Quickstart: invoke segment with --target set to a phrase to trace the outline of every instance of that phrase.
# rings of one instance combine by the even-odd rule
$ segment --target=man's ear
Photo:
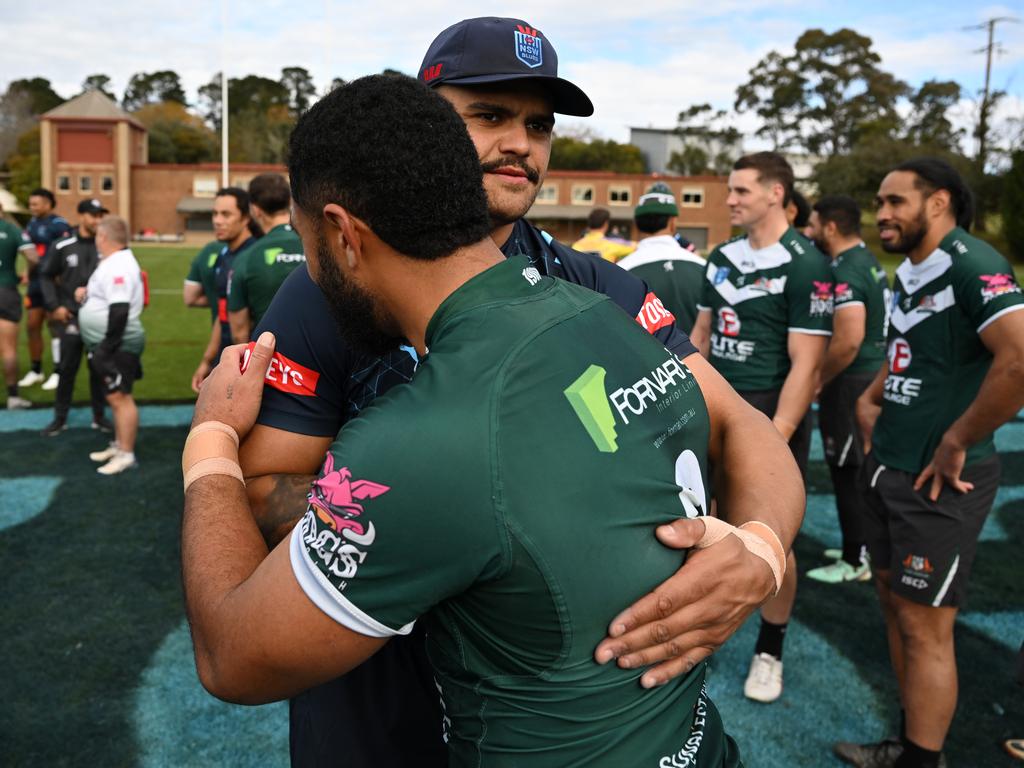
[[[945,189],[939,189],[932,193],[925,203],[932,218],[940,218],[948,211],[952,216],[952,203],[949,191]]]
[[[330,243],[332,251],[339,252],[344,251],[347,265],[351,269],[356,269],[363,257],[361,229],[362,222],[353,216],[343,207],[334,203],[328,203],[323,210],[323,214],[330,226],[328,237],[334,240]]]

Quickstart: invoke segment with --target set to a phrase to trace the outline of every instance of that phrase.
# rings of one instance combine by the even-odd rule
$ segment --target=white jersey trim
[[[681,247],[670,234],[650,237],[640,241],[635,251],[618,261],[617,265],[627,270],[654,263],[669,261],[682,261],[692,263],[703,267],[706,263],[705,259]]]
[[[838,312],[840,310],[844,308],[857,306],[864,307],[865,303],[861,301],[848,301],[841,304],[834,304],[834,312]]]
[[[1019,310],[1024,309],[1024,303],[1019,303],[1003,309],[993,315],[982,323],[976,330],[977,333],[981,333],[987,326],[1003,315]]]
[[[77,236],[71,236],[54,244],[53,248],[62,248],[66,245],[73,243],[77,241]]]
[[[721,246],[720,250],[739,272],[748,274],[761,270],[773,269],[792,262],[792,255],[779,241],[765,248],[756,250],[751,247],[748,239],[746,237]]]
[[[832,336],[832,330],[809,329],[796,327],[788,327],[786,332],[793,333],[797,333],[822,336]]]
[[[905,333],[920,323],[935,315],[942,313],[956,304],[956,299],[953,285],[948,285],[941,291],[932,295],[932,305],[926,308],[919,306],[908,312],[905,312],[897,306],[893,309],[890,319],[890,324],[901,333]]]
[[[909,258],[905,259],[896,270],[896,274],[905,290],[912,294],[916,293],[926,285],[945,274],[953,266],[952,257],[946,252],[936,248],[925,260],[915,265],[911,262]]]
[[[310,556],[303,544],[301,531],[303,524],[301,520],[293,529],[289,547],[292,569],[300,587],[309,599],[319,608],[338,623],[361,635],[381,638],[409,634],[414,626],[415,621],[395,630],[377,621],[362,611],[335,589],[323,573],[314,565]]]
[[[788,279],[788,275],[771,278],[763,278],[769,282],[767,288],[754,284],[748,285],[738,288],[727,278],[716,284],[715,277],[719,268],[709,261],[705,275],[707,280],[711,282],[712,286],[727,303],[733,306],[746,301],[771,295],[778,295],[783,293]]]

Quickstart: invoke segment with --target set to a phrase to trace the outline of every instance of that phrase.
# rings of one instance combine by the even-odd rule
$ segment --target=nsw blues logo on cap
[[[540,67],[543,63],[542,41],[536,29],[522,25],[516,25],[518,29],[514,30],[515,52],[517,59],[530,68]]]

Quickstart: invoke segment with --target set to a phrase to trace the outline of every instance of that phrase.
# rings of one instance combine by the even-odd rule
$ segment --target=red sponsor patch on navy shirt
[[[315,396],[320,373],[304,366],[288,358],[281,353],[275,352],[265,378],[266,384],[281,391],[301,396]],[[256,342],[250,342],[243,357],[242,369],[244,373]]]
[[[676,321],[674,315],[665,307],[661,301],[653,292],[648,292],[635,320],[651,334],[664,327],[673,325]]]

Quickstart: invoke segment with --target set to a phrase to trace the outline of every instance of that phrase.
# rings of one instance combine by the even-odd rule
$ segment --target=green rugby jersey
[[[9,287],[16,287],[19,282],[16,266],[16,261],[19,250],[23,244],[22,232],[20,228],[6,220],[0,219],[0,286]]]
[[[881,464],[916,474],[929,463],[944,433],[974,400],[993,359],[978,334],[1001,315],[1024,308],[1024,297],[1008,262],[990,246],[959,228],[954,228],[925,260],[915,265],[908,258],[896,269],[887,350],[889,369],[884,388],[882,410],[873,432],[872,450]],[[991,434],[967,449],[967,465],[995,453]]]
[[[232,269],[228,291],[228,311],[237,311],[248,307],[253,327],[258,323],[269,306],[279,287],[294,269],[305,262],[301,240],[289,224],[282,224],[272,228],[266,235],[236,257]]]
[[[441,304],[426,330],[427,355],[410,383],[393,388],[345,426],[312,490],[310,508],[290,539],[293,570],[305,593],[326,613],[360,634],[382,637],[408,633],[422,615],[428,623],[428,650],[442,695],[452,766],[738,765],[738,755],[704,689],[704,664],[660,688],[646,691],[639,687],[641,671],[596,665],[592,656],[616,610],[656,587],[679,568],[678,554],[657,543],[655,525],[706,511],[708,414],[699,388],[686,366],[604,296],[540,274],[521,257],[512,257],[468,281]]]
[[[712,312],[709,360],[737,391],[759,391],[780,389],[791,367],[787,344],[789,332],[831,336],[833,306],[832,273],[828,261],[808,240],[789,227],[778,243],[759,250],[751,248],[747,236],[743,235],[715,248],[709,256],[700,309],[708,309]]]
[[[866,315],[865,336],[857,355],[843,373],[876,373],[885,359],[885,341],[888,328],[889,305],[891,296],[887,276],[874,254],[861,243],[841,253],[832,261],[834,280],[835,311],[850,306],[864,306]]]
[[[670,235],[657,235],[641,240],[635,251],[618,262],[618,266],[635,274],[646,283],[675,317],[678,326],[688,333],[692,329],[696,319],[697,307],[701,300],[706,262],[702,257],[685,249]]]
[[[215,271],[217,260],[224,246],[222,242],[215,240],[206,244],[195,256],[192,261],[185,281],[202,285],[203,292],[210,304],[211,310],[215,317],[217,313],[217,289]]]

